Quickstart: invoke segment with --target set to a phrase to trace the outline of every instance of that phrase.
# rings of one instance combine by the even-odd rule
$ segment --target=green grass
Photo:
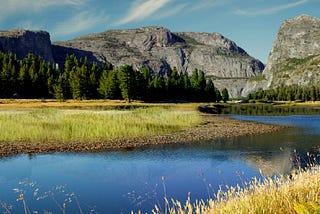
[[[289,176],[281,176],[276,179],[267,178],[263,181],[255,180],[246,187],[244,188],[238,187],[230,187],[228,191],[219,191],[217,194],[215,199],[211,199],[207,202],[199,201],[195,204],[191,204],[190,199],[185,203],[173,200],[169,203],[167,199],[165,200],[167,205],[166,209],[170,214],[199,213],[240,213],[289,213],[320,213],[320,166],[315,166],[310,169],[294,172]],[[158,207],[156,207],[153,213],[160,213]]]
[[[150,108],[140,108],[129,110],[79,110],[47,108],[28,110],[4,110],[0,111],[0,142],[14,142],[18,141],[35,142],[53,142],[86,141],[100,141],[117,138],[137,137],[163,134],[180,130],[184,128],[199,124],[201,120],[199,113],[195,110],[190,110],[171,108],[152,107]]]

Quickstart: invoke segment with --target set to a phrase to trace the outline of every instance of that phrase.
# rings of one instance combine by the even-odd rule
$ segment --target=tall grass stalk
[[[256,179],[249,184],[244,188],[238,186],[229,188],[228,191],[220,191],[216,194],[215,199],[211,199],[207,201],[198,201],[194,204],[191,204],[190,197],[184,205],[178,201],[172,200],[169,212],[171,214],[200,213],[272,213],[320,213],[320,166],[314,166],[313,168],[292,173],[290,176],[281,176],[274,179],[268,178],[262,181]],[[156,207],[153,213],[159,213],[157,207]]]
[[[195,125],[200,123],[200,115],[194,110],[186,110],[167,108],[141,108],[130,110],[110,110],[106,111],[98,110],[68,110],[48,108],[32,110],[0,111],[0,142],[7,142],[23,141],[30,142],[49,142],[53,141],[57,142],[82,141],[100,141],[117,138],[126,137],[137,137],[161,134],[177,131],[184,128]]]

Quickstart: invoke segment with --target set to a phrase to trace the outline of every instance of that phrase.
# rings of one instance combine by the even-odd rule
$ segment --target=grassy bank
[[[187,143],[209,140],[225,137],[231,137],[267,133],[278,131],[284,127],[234,120],[213,115],[205,115],[198,112],[198,106],[206,104],[192,103],[143,103],[139,102],[127,103],[120,101],[105,101],[99,100],[58,102],[54,100],[12,100],[0,100],[0,156],[8,156],[16,154],[22,154],[62,152],[96,152],[109,150],[128,149],[150,145],[174,143],[180,142]]]
[[[303,170],[293,173],[289,176],[283,176],[276,179],[266,179],[263,181],[256,180],[249,184],[248,184],[246,188],[232,187],[226,192],[220,191],[216,194],[216,199],[212,199],[207,202],[200,201],[195,204],[191,204],[189,199],[184,205],[177,201],[168,202],[167,212],[172,214],[197,213],[296,213],[300,214],[309,213],[320,213],[320,165],[308,170]],[[160,213],[158,207],[153,213]]]
[[[134,137],[149,136],[168,133],[177,131],[181,129],[199,124],[201,120],[200,115],[194,110],[187,110],[168,108],[152,107],[154,108],[140,108],[129,110],[77,110],[49,108],[26,110],[6,110],[0,111],[0,142],[7,142],[23,141],[32,142],[48,142],[91,141],[100,141],[117,138],[128,137]]]

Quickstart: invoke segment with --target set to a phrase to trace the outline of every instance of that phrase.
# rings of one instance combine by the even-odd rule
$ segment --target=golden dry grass
[[[159,107],[170,108],[172,107],[178,109],[187,109],[192,110],[197,108],[201,104],[197,103],[177,103],[179,104],[171,103],[146,103],[137,101],[130,103],[120,100],[81,100],[83,101],[75,100],[69,100],[61,102],[54,100],[48,100],[26,99],[0,99],[0,110],[11,109],[24,109],[47,108],[52,108],[75,109],[116,109],[125,108],[148,107]]]
[[[211,213],[209,214],[222,213],[228,214],[231,213],[247,214],[274,213],[300,213],[320,213],[320,166],[315,166],[310,169],[294,172],[289,176],[281,176],[275,179],[267,178],[264,181],[260,181],[256,179],[246,187],[242,188],[239,186],[229,188],[227,192],[219,191],[215,199],[211,199],[207,202],[201,201],[191,205],[190,199],[184,204],[178,201],[171,200],[173,202],[167,204],[168,213],[173,214],[198,213]],[[157,207],[152,213],[160,213]]]

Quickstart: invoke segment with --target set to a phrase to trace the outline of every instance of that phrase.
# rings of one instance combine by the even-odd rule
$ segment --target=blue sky
[[[230,39],[234,41],[248,52],[252,56],[261,60],[266,64],[268,55],[270,51],[277,32],[281,24],[285,19],[294,17],[301,14],[308,14],[320,18],[320,0],[1,0],[0,13],[0,29],[3,30],[20,28],[36,30],[45,30],[51,33],[51,41],[67,40],[85,34],[102,32],[111,29],[122,29],[139,27],[144,26],[163,26],[168,28],[174,32],[189,31],[204,32],[218,32]]]

